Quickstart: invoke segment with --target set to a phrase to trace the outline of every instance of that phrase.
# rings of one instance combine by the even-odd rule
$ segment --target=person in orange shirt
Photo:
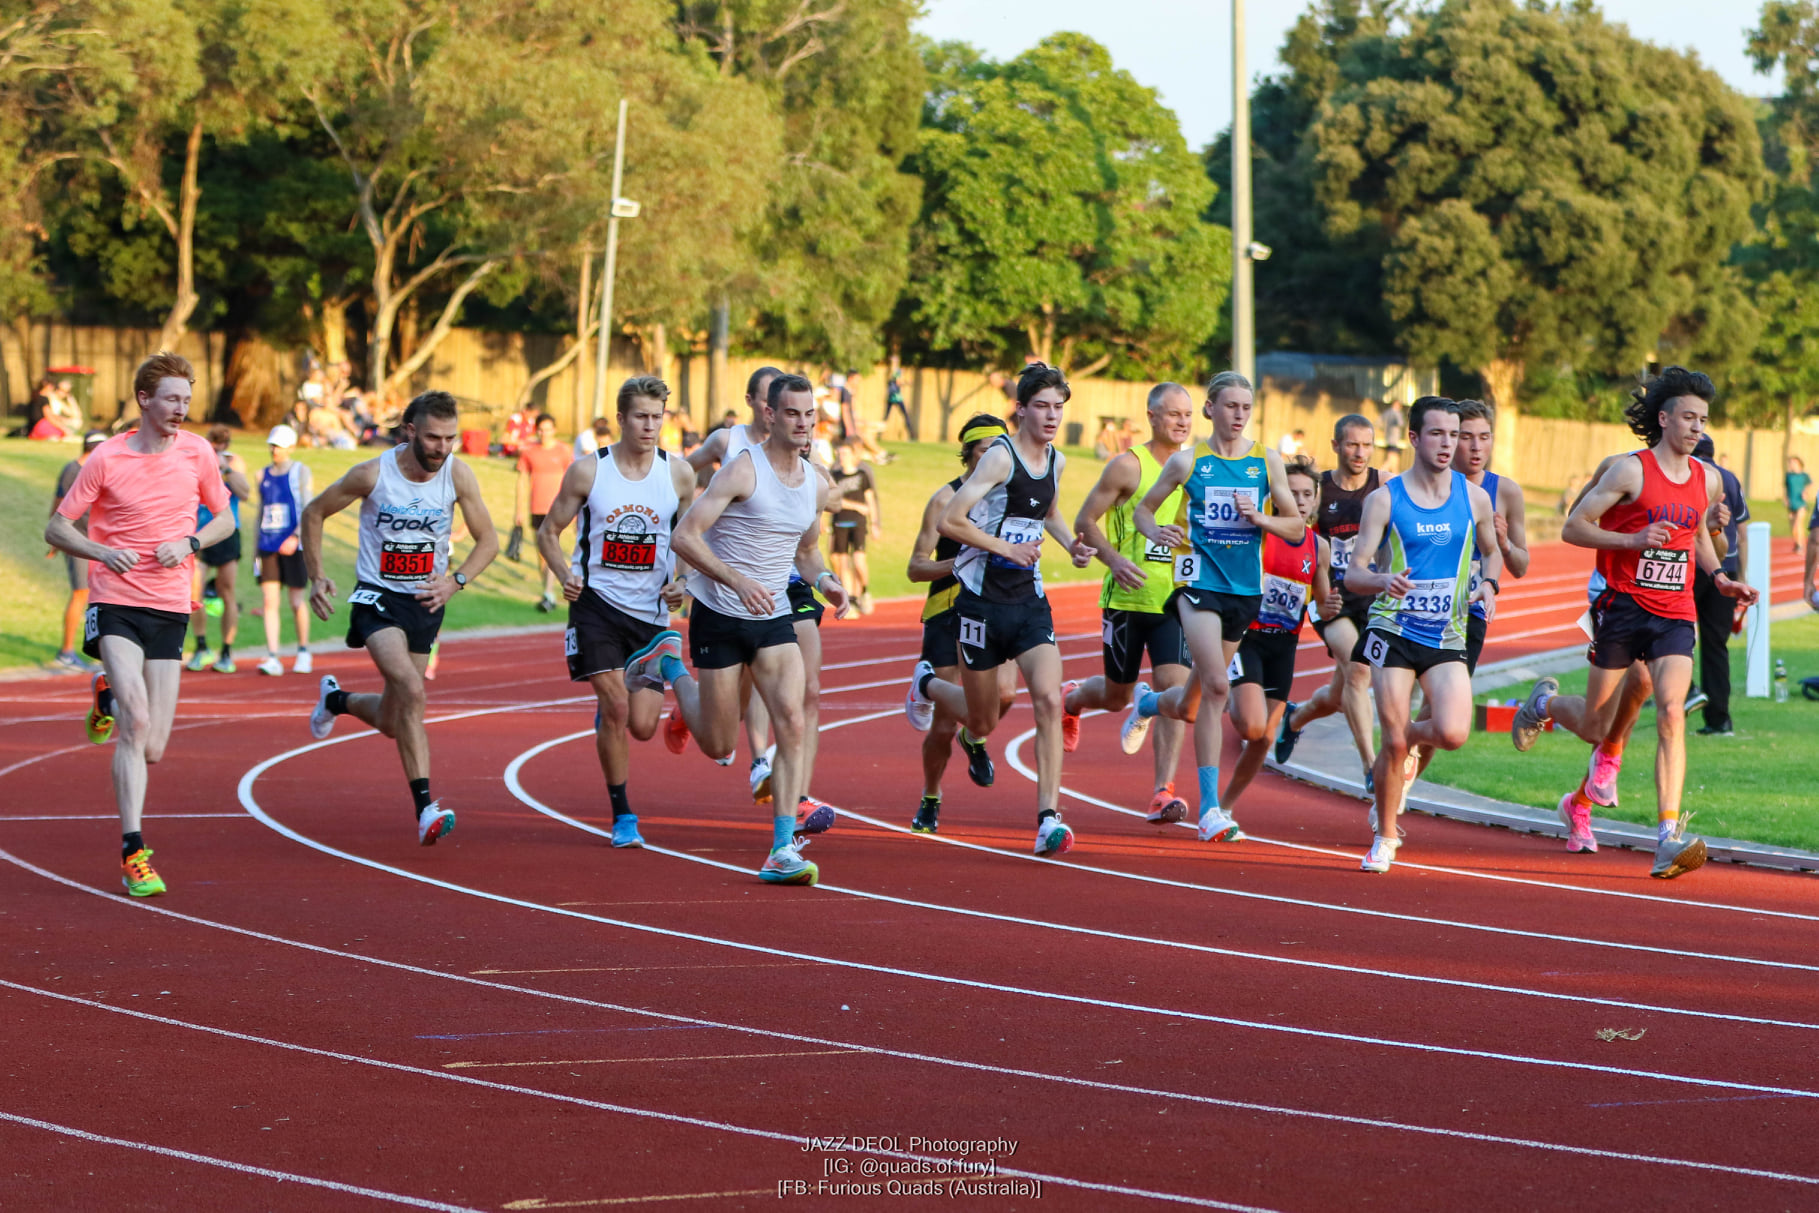
[[[557,439],[555,419],[545,412],[537,417],[533,442],[522,447],[517,462],[517,479],[514,527],[529,526],[533,532],[540,528],[560,490],[565,473],[574,460],[571,448]],[[546,566],[542,572],[542,596],[536,608],[546,614],[556,608],[557,579]]]
[[[83,652],[105,667],[94,679],[95,705],[88,719],[89,738],[99,745],[119,731],[112,762],[113,785],[122,827],[123,882],[130,895],[144,897],[167,891],[152,867],[141,829],[149,766],[163,758],[178,698],[183,642],[192,609],[192,565],[197,552],[227,538],[236,527],[216,454],[204,439],[181,428],[190,406],[195,375],[188,360],[163,352],[141,363],[134,376],[135,398],[141,413],[139,428],[103,442],[90,456],[45,529],[47,544],[92,563]],[[199,505],[212,511],[210,522],[196,530]],[[88,514],[86,535],[75,523]]]

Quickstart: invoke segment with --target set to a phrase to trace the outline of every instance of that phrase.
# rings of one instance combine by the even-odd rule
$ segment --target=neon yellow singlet
[[[1174,588],[1172,568],[1175,554],[1171,550],[1150,543],[1134,526],[1134,508],[1160,477],[1162,468],[1144,443],[1131,447],[1140,467],[1139,484],[1131,497],[1107,513],[1104,530],[1118,552],[1141,567],[1148,576],[1144,586],[1136,590],[1124,589],[1109,574],[1105,577],[1101,598],[1101,608],[1160,614]],[[1178,521],[1184,493],[1179,488],[1166,499],[1157,514],[1158,522],[1165,525]]]

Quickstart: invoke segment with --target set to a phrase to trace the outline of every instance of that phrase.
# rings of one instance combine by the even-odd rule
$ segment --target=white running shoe
[[[1034,853],[1040,856],[1049,856],[1061,854],[1071,849],[1074,841],[1072,830],[1065,825],[1058,813],[1043,819],[1039,827],[1034,846]]]
[[[731,766],[736,753],[736,751],[720,757],[713,758],[716,765],[724,767]]]
[[[1247,838],[1236,820],[1215,804],[1204,808],[1199,816],[1197,836],[1201,842],[1215,841],[1230,842],[1242,841]]]
[[[258,673],[263,675],[276,676],[281,675],[285,672],[281,661],[276,655],[269,655],[256,666]]]
[[[1374,836],[1378,832],[1379,816],[1375,803],[1372,802],[1367,815],[1368,825]],[[1406,829],[1402,827],[1399,813],[1397,825],[1397,835],[1398,839],[1406,837]],[[1404,800],[1404,807],[1400,812],[1406,812],[1406,800]]]
[[[807,844],[807,840],[798,838],[794,842],[778,847],[771,852],[759,872],[760,879],[766,883],[812,885],[818,882],[818,865],[801,858],[800,849]]]
[[[320,679],[318,700],[311,714],[309,724],[312,736],[318,740],[326,739],[332,731],[336,715],[329,710],[326,701],[331,693],[339,690],[338,680],[332,675],[325,675]]]
[[[915,667],[905,698],[904,711],[911,725],[916,731],[925,732],[931,729],[934,713],[934,702],[921,691],[921,684],[924,677],[934,673],[934,667],[927,660],[921,660]]]
[[[1128,755],[1135,755],[1140,751],[1154,718],[1143,716],[1138,710],[1138,703],[1151,689],[1149,683],[1140,681],[1135,688],[1133,699],[1121,728],[1120,740],[1122,752]]]
[[[450,810],[442,809],[437,801],[421,810],[418,819],[418,830],[420,846],[432,846],[443,836],[451,832],[455,826],[455,814]]]
[[[771,787],[772,769],[776,748],[774,744],[764,751],[754,762],[750,771],[750,786],[753,799],[758,803],[768,802],[771,798]]]
[[[313,672],[313,661],[312,654],[307,650],[301,650],[296,655],[293,662],[292,671],[299,674],[309,674]]]
[[[1399,840],[1386,838],[1380,836],[1374,838],[1372,845],[1361,864],[1361,870],[1368,872],[1386,873],[1392,865],[1397,850],[1401,844]]]

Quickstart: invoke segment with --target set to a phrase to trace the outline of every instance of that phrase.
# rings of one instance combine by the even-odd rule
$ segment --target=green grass
[[[57,474],[74,453],[74,446],[0,438],[0,575],[10,590],[0,602],[0,669],[40,665],[54,656],[59,643],[67,586],[62,559],[46,560],[42,534]],[[882,598],[923,592],[906,577],[909,550],[927,499],[937,486],[960,471],[956,445],[889,444],[895,461],[877,470],[886,537],[871,544],[872,595]],[[533,609],[540,590],[533,539],[527,537],[525,563],[513,564],[502,558],[448,607],[447,630],[532,624],[560,619]],[[512,464],[501,458],[473,460],[486,502],[504,541],[510,523],[515,480]],[[329,522],[324,536],[326,570],[344,593],[352,587],[356,511],[350,509]],[[264,632],[255,614],[260,596],[253,576],[250,535],[243,529],[244,557],[238,581],[243,620],[235,647],[246,655],[260,652]],[[1062,485],[1062,512],[1070,520],[1102,467],[1087,451],[1073,449]],[[371,447],[360,451],[299,451],[319,491],[354,464],[379,452]],[[1052,581],[1097,579],[1093,571],[1076,570],[1051,542],[1043,563],[1044,577]],[[247,461],[256,490],[258,472],[268,463],[267,450],[255,435],[240,435],[233,447]],[[345,610],[327,623],[313,621],[313,638],[344,635]],[[286,609],[283,643],[295,641]]]
[[[1697,832],[1819,851],[1819,763],[1819,705],[1800,697],[1799,679],[1819,673],[1819,616],[1809,615],[1772,626],[1773,656],[1787,662],[1791,691],[1789,703],[1744,698],[1744,652],[1738,636],[1729,649],[1733,674],[1732,714],[1736,735],[1729,738],[1696,736],[1704,718],[1697,710],[1688,716],[1687,772],[1682,808],[1697,813]],[[1426,777],[1482,795],[1550,810],[1585,775],[1589,746],[1563,730],[1542,733],[1530,753],[1516,753],[1505,733],[1474,733],[1470,742],[1455,754],[1439,756]],[[1647,825],[1655,821],[1654,765],[1656,746],[1653,707],[1646,706],[1626,749],[1617,808],[1594,810],[1601,816]],[[1560,678],[1563,693],[1582,694],[1587,678],[1582,668]],[[1529,683],[1486,696],[1500,701],[1525,696]]]

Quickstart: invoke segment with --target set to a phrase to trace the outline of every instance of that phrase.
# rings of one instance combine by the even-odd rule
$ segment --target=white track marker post
[[[1772,553],[1769,522],[1756,521],[1747,524],[1749,559],[1748,567],[1743,570],[1747,582],[1759,591],[1758,601],[1746,611],[1746,698],[1766,698],[1771,694],[1770,675],[1770,558]]]

